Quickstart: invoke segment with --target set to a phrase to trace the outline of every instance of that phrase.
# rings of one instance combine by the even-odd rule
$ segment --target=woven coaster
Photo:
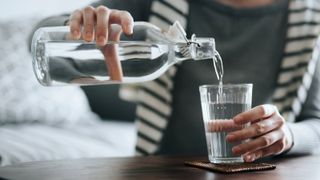
[[[186,161],[184,165],[196,167],[200,168],[205,169],[216,172],[227,173],[247,172],[252,171],[272,170],[276,168],[277,167],[273,164],[263,163],[245,163],[225,164],[214,164],[209,162],[197,161]]]

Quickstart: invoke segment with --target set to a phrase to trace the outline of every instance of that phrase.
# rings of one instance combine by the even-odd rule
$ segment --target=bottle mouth
[[[40,29],[36,31],[33,37],[32,42],[31,52],[33,57],[32,64],[33,62],[33,69],[36,77],[38,81],[41,85],[48,86],[50,85],[50,76],[49,78],[47,71],[48,73],[47,61],[48,61],[45,54],[45,42],[41,42],[43,41],[44,32],[40,27]]]
[[[194,33],[191,37],[191,41],[189,41],[190,45],[193,45],[199,47],[206,46],[210,46],[215,49],[216,49],[215,46],[215,39],[211,37],[196,37],[196,36]]]
[[[198,60],[207,59],[213,58],[216,53],[215,40],[214,38],[209,38],[211,37],[206,38],[206,37],[197,38],[195,34],[194,33],[191,37],[191,41],[189,41],[190,45],[190,51],[192,56],[194,60]]]

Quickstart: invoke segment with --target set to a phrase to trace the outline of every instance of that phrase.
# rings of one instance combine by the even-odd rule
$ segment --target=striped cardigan
[[[288,122],[294,122],[300,113],[302,106],[306,99],[309,88],[311,84],[319,52],[320,40],[318,43],[317,39],[320,29],[319,23],[320,21],[320,3],[315,0],[291,0],[289,3],[289,12],[287,26],[286,44],[284,49],[280,72],[278,76],[277,85],[272,100],[274,105],[276,105],[279,111]],[[159,78],[155,80],[141,85],[137,92],[136,99],[138,104],[136,114],[137,137],[136,150],[136,155],[148,155],[156,153],[163,136],[163,131],[166,129],[171,112],[172,94],[171,94],[174,84],[173,79],[179,65],[175,65]],[[151,7],[151,14],[148,21],[166,30],[175,20],[179,20],[183,27],[187,27],[187,17],[189,10],[189,5],[187,0],[154,0]]]

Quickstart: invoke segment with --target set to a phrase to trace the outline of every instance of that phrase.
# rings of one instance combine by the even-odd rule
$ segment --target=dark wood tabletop
[[[229,179],[236,180],[294,180],[302,179],[307,180],[320,180],[320,155],[312,155],[314,156],[292,157],[278,158],[271,161],[277,165],[276,170],[250,172],[230,174],[224,174],[212,172],[206,170],[185,166],[183,161],[201,160],[205,160],[205,157],[175,156],[157,156],[143,157],[121,158],[98,158],[71,160],[49,161],[24,163],[17,165],[2,167],[0,169],[0,176],[4,179],[39,180],[60,180],[64,179],[77,180],[87,179],[91,180],[100,179],[106,180],[113,179],[184,179],[195,179],[199,180],[204,179],[225,180]]]

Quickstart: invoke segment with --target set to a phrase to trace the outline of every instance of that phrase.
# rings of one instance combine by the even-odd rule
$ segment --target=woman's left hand
[[[281,153],[289,149],[293,145],[293,141],[289,130],[285,123],[284,118],[280,114],[276,106],[268,104],[258,106],[248,111],[241,113],[234,117],[234,123],[238,125],[245,125],[249,122],[249,126],[245,126],[243,129],[231,132],[227,136],[227,141],[231,143],[239,141],[243,141],[241,145],[234,146],[232,150],[235,155],[243,155],[245,162],[251,162],[257,159],[267,156]]]

